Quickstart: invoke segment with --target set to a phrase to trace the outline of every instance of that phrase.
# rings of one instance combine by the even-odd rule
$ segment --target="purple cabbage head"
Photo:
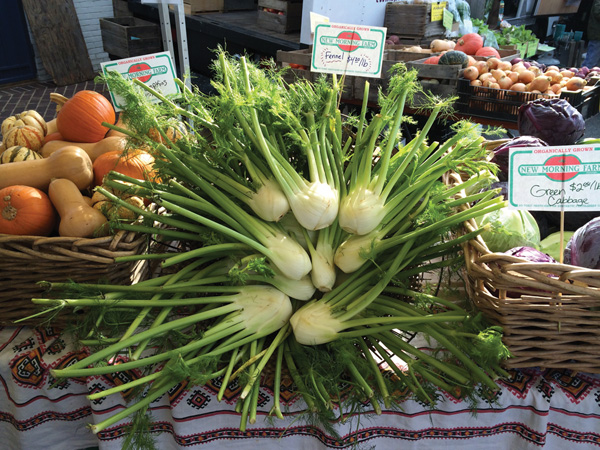
[[[554,98],[550,99],[546,98],[541,98],[524,104],[520,106],[518,113],[518,130],[521,135],[527,135],[536,137],[545,141],[551,146],[564,145],[569,145],[573,144],[583,137],[585,130],[585,121],[580,112],[564,99]]]
[[[600,216],[591,220],[581,227],[577,229],[567,244],[564,251],[564,263],[591,269],[600,269]]]
[[[543,263],[556,263],[556,260],[550,256],[534,248],[525,246],[521,246],[519,247],[515,247],[503,253],[508,255],[518,257],[526,260],[530,262]]]
[[[506,181],[508,176],[509,168],[509,152],[511,148],[526,147],[546,147],[549,145],[542,140],[536,137],[525,135],[516,137],[497,147],[493,151],[493,156],[491,161],[497,165],[500,171],[498,178],[502,181]]]

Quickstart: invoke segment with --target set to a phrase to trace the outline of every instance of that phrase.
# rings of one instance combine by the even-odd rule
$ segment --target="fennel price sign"
[[[311,71],[318,72],[336,74],[356,75],[366,77],[380,78],[381,73],[385,38],[387,29],[383,27],[364,26],[332,23],[320,23],[315,28],[311,67]]]
[[[137,79],[157,91],[164,95],[179,93],[179,88],[174,80],[176,76],[170,52],[161,52],[159,53],[138,56],[124,59],[101,63],[102,70],[105,75],[109,71],[117,71],[127,80]],[[116,111],[120,111],[124,108],[123,100],[112,92],[109,84],[108,86],[113,104]],[[160,101],[150,93],[144,92],[148,99],[155,103]]]
[[[509,164],[510,170],[508,188],[509,207],[516,209],[541,210],[559,210],[600,211],[600,146],[583,144],[581,145],[525,148],[514,148],[509,151]]]

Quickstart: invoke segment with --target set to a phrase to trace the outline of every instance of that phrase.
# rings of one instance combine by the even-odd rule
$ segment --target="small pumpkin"
[[[91,199],[91,206],[101,211],[108,220],[113,220],[115,219],[128,222],[135,221],[138,217],[136,213],[125,207],[116,204],[109,199],[103,194],[98,191],[95,191]],[[106,186],[102,186],[108,191],[119,197],[128,203],[138,208],[144,208],[144,201],[141,197],[127,194],[126,192],[115,190]]]
[[[466,68],[469,62],[469,60],[467,56],[464,52],[460,51],[453,50],[447,52],[440,56],[438,64],[443,65],[459,65],[463,68]]]
[[[104,138],[109,128],[101,124],[104,122],[114,124],[116,119],[114,108],[108,100],[101,94],[94,91],[87,90],[83,90],[78,92],[63,104],[58,114],[56,123],[58,132],[62,135],[65,140],[75,142],[96,142]]]
[[[0,164],[4,164],[21,161],[40,159],[44,158],[42,155],[26,147],[20,146],[14,146],[7,149],[0,154]]]
[[[23,146],[35,151],[40,150],[44,142],[44,138],[43,134],[39,129],[29,125],[25,125],[23,126],[17,126],[10,128],[4,138],[4,143],[7,148],[15,146]]]
[[[18,115],[20,119],[24,121],[27,124],[32,124],[35,122],[42,130],[44,135],[46,135],[48,130],[47,129],[47,125],[45,119],[35,110],[27,110],[22,112]]]
[[[493,57],[500,58],[500,54],[499,53],[495,48],[491,47],[481,47],[475,54],[475,56],[488,57]]]
[[[3,136],[4,136],[8,133],[9,129],[15,126],[21,126],[26,125],[16,116],[10,116],[3,120],[1,125],[0,126],[0,130]]]
[[[32,187],[20,185],[6,187],[0,190],[0,233],[14,235],[48,236],[53,231],[56,220],[56,213],[52,204],[48,196],[42,191]]]
[[[178,123],[174,125],[168,125],[164,130],[166,137],[172,142],[176,142],[183,138],[187,133],[185,125]],[[156,128],[151,128],[148,133],[148,135],[154,142],[166,144],[166,141]]]
[[[152,155],[147,152],[138,149],[126,152],[116,151],[109,151],[98,156],[93,163],[94,177],[96,185],[101,185],[105,176],[111,171],[115,171],[122,174],[138,179],[152,179],[156,176],[153,167],[155,159]]]
[[[441,56],[431,56],[423,61],[424,64],[438,64],[440,57]]]
[[[483,37],[476,33],[467,33],[458,40],[454,50],[463,52],[468,55],[475,55],[477,51],[483,47]]]

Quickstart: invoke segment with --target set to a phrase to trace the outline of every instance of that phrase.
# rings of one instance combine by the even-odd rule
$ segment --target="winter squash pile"
[[[25,111],[5,119],[1,124],[2,140],[0,144],[0,234],[39,236],[52,236],[88,238],[106,235],[109,231],[108,220],[137,220],[129,212],[121,218],[120,213],[126,210],[115,207],[107,199],[92,195],[95,186],[102,185],[104,176],[112,170],[137,178],[143,179],[153,176],[154,157],[142,150],[126,148],[128,139],[122,134],[108,132],[109,128],[102,123],[115,124],[116,116],[112,104],[102,95],[93,91],[79,91],[69,99],[59,96],[61,105],[56,118],[48,122],[35,110]],[[143,207],[144,203],[139,199],[128,196],[127,201]]]

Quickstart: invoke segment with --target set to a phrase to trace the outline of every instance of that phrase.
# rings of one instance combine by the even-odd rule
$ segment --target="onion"
[[[523,83],[526,84],[530,83],[534,80],[535,76],[534,73],[529,70],[522,71],[524,72],[519,73],[518,81]]]
[[[586,81],[584,79],[577,77],[573,77],[568,80],[566,85],[566,89],[570,91],[574,91],[582,89],[586,85]]]
[[[515,58],[511,59],[510,64],[511,62],[511,66],[512,65],[519,63],[524,61],[522,60],[524,59],[516,57],[518,58]]]

